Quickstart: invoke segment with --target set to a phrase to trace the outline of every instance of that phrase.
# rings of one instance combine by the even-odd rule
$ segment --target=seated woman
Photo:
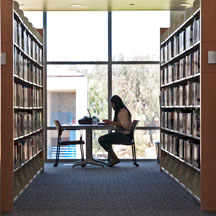
[[[107,165],[111,167],[112,166],[119,163],[120,161],[118,157],[116,155],[112,148],[112,144],[125,144],[130,143],[131,138],[130,137],[132,127],[131,120],[131,114],[127,107],[124,104],[122,100],[118,95],[115,95],[110,98],[111,107],[114,109],[115,112],[113,121],[109,120],[103,120],[106,124],[113,125],[117,126],[117,127],[114,133],[110,133],[99,137],[98,141],[101,146],[108,152],[108,160]]]

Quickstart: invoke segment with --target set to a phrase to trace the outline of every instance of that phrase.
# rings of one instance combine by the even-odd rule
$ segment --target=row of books
[[[20,141],[15,141],[14,144],[14,169],[18,168],[19,167],[26,161],[30,159],[37,153],[41,150],[42,150],[43,142],[43,135],[44,134],[40,133],[39,134],[32,136],[29,137]]]
[[[36,65],[30,60],[23,55],[17,48],[14,48],[14,74],[15,74],[21,78],[22,78],[27,81],[40,85],[42,85],[43,78],[42,77],[42,69]]]
[[[198,137],[200,136],[200,110],[198,109],[196,110],[191,111],[193,112],[182,112],[178,111],[166,112],[163,111],[161,114],[161,127],[167,128],[175,131],[178,132],[186,134],[191,135]]]
[[[43,123],[42,120],[42,111],[32,110],[30,111],[25,111],[23,112],[19,111],[15,111],[14,114],[14,138],[15,138],[26,135],[39,129],[42,128]]]
[[[169,64],[161,68],[161,84],[166,84],[180,79],[194,75],[200,73],[200,51],[198,50],[196,51],[191,53],[185,57],[182,58],[178,61],[172,64]]]
[[[22,23],[15,18],[14,21],[14,41],[25,53],[31,57],[36,61],[41,64],[42,64],[42,50],[41,46],[38,43],[32,36],[30,32],[22,25]]]
[[[175,87],[170,87],[162,88],[161,93],[161,106],[181,106],[200,105],[200,83],[198,82],[188,81],[186,85],[182,85]]]
[[[161,47],[161,62],[164,63],[168,61],[175,56],[181,53],[185,50],[190,47],[196,43],[200,40],[200,19],[194,19],[192,24],[191,24],[179,33],[170,38],[166,44],[165,42],[165,45]]]
[[[34,86],[29,87],[24,85],[22,85],[18,83],[14,83],[14,106],[25,107],[42,107],[43,104],[42,89],[38,88]]]
[[[185,161],[191,164],[195,167],[200,168],[200,144],[189,139],[182,139],[181,137],[172,135],[171,134],[161,133],[161,147],[172,154],[176,155],[176,156]]]

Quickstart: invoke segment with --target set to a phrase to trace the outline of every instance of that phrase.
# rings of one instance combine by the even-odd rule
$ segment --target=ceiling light
[[[80,7],[82,5],[78,4],[73,4],[70,6],[75,7]]]
[[[180,6],[185,7],[190,7],[192,5],[188,3],[183,3],[181,4],[180,5]]]

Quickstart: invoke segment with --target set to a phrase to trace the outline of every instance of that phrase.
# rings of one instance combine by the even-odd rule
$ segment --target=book
[[[193,143],[192,148],[192,165],[198,168],[200,168],[200,145],[197,143]]]
[[[184,160],[189,163],[192,163],[192,145],[190,140],[186,140],[185,142],[184,140]]]
[[[179,158],[184,160],[184,140],[183,139],[179,139],[179,151],[178,149],[179,155],[178,154]]]

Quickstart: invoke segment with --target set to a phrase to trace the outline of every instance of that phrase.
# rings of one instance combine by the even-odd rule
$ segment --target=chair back
[[[61,138],[61,137],[63,130],[61,124],[58,120],[54,120],[54,124],[56,125],[56,129],[58,130],[58,140],[62,139]]]
[[[132,126],[131,134],[130,134],[132,139],[134,140],[134,132],[139,121],[140,120],[134,120],[133,119]]]

